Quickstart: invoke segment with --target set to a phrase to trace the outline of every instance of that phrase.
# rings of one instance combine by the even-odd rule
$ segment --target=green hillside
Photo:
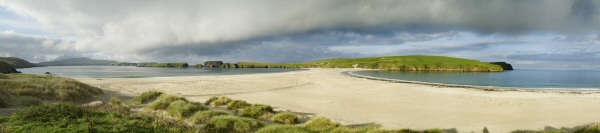
[[[11,65],[12,67],[17,68],[27,68],[36,67],[36,65],[25,60],[19,58],[13,57],[0,57],[0,61],[5,62]]]
[[[450,57],[440,56],[423,56],[417,55],[415,56],[391,56],[381,57],[359,58],[338,58],[321,60],[309,62],[284,64],[278,64],[254,62],[239,62],[238,65],[242,68],[358,68],[371,69],[407,71],[469,71],[492,72],[500,72],[504,69],[498,65],[495,65],[475,60]]]
[[[47,66],[106,66],[110,65],[114,63],[118,63],[120,62],[109,60],[96,60],[88,58],[69,58],[71,59],[57,60],[58,61],[42,62],[38,63],[38,65]]]

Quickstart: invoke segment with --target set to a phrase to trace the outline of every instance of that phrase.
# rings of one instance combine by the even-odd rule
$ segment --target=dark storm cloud
[[[287,0],[269,1],[265,0],[253,1],[169,1],[151,0],[127,1],[115,0],[93,1],[43,1],[11,0],[0,2],[0,6],[4,6],[6,10],[35,21],[48,33],[73,42],[65,44],[72,52],[65,53],[94,53],[99,57],[120,57],[124,60],[140,59],[145,60],[159,59],[170,60],[181,58],[224,58],[239,59],[232,55],[250,54],[253,59],[266,61],[289,62],[330,57],[349,57],[362,56],[346,51],[331,51],[332,48],[346,46],[367,46],[390,45],[404,48],[403,53],[437,54],[455,51],[476,51],[492,49],[496,46],[514,42],[510,39],[493,42],[481,41],[473,41],[481,38],[472,38],[463,43],[444,45],[435,45],[411,46],[416,42],[422,42],[461,37],[458,33],[465,32],[485,36],[505,36],[518,38],[523,35],[542,34],[554,34],[566,36],[584,36],[600,32],[599,1],[589,0],[493,0],[489,1],[475,0],[392,0],[369,1],[349,0],[318,0],[296,1]],[[542,56],[537,56],[539,60],[547,60]]]

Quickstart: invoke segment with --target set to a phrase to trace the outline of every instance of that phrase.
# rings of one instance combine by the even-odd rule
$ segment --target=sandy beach
[[[96,79],[82,78],[77,80],[109,91],[111,95],[115,95],[125,98],[151,90],[158,90],[185,97],[191,100],[202,102],[212,96],[217,96],[221,95],[254,103],[270,104],[280,110],[287,110],[331,118],[346,125],[376,123],[387,129],[407,128],[416,129],[438,128],[447,129],[457,128],[458,132],[481,132],[485,126],[492,132],[508,132],[519,129],[542,129],[547,126],[556,127],[573,127],[600,121],[600,94],[596,93],[588,94],[580,94],[549,92],[492,91],[462,88],[403,83],[396,83],[352,77],[341,73],[348,71],[352,71],[356,69],[309,69],[309,70],[267,74],[258,74],[222,76],[174,77],[148,78],[110,78]]]

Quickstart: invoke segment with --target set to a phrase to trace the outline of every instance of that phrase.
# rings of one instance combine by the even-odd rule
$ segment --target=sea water
[[[146,67],[124,66],[49,66],[47,67],[38,67],[21,69],[17,69],[23,73],[43,75],[47,72],[59,76],[75,78],[129,78],[152,77],[164,77],[187,76],[197,76],[220,75],[235,75],[244,74],[267,73],[273,73],[293,71],[302,70],[300,69],[290,69],[268,68],[243,68],[238,69],[234,68],[168,68]]]
[[[351,72],[354,74],[381,78],[423,82],[448,84],[457,85],[486,86],[514,88],[539,89],[580,89],[585,90],[589,89],[594,90],[600,90],[600,71],[588,70],[535,70],[519,69],[521,70],[516,70],[501,72],[425,72],[403,71],[361,71]]]

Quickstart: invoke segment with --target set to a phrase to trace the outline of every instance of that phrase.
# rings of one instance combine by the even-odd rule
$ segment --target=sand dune
[[[269,74],[253,74],[249,75],[149,78],[135,78],[129,79],[109,78],[100,80],[94,79],[77,79],[83,82],[115,92],[121,95],[136,95],[149,90],[159,90],[185,97],[189,99],[202,102],[210,96],[222,95],[255,103],[271,104],[281,110],[288,110],[328,117],[345,124],[355,124],[376,123],[385,128],[411,128],[415,129],[436,128],[450,129],[455,128],[460,132],[481,132],[485,126],[492,132],[507,132],[518,129],[540,129],[546,126],[559,127],[571,127],[600,121],[600,94],[578,94],[547,92],[489,91],[461,88],[438,87],[426,85],[399,83],[394,83],[351,77],[341,73],[345,71],[350,71],[354,69],[309,69],[311,70]]]

